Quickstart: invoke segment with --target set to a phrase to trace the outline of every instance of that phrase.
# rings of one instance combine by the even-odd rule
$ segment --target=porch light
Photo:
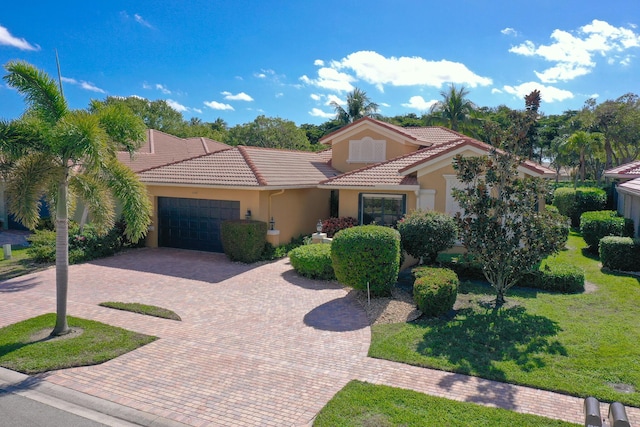
[[[275,228],[275,221],[272,215],[270,222],[269,220],[270,228],[270,230],[274,230]]]
[[[316,226],[317,233],[321,233],[322,232],[323,224],[322,226],[322,221],[319,219]]]
[[[252,214],[250,209],[247,209],[245,216],[246,221],[247,220],[251,220],[251,218]]]

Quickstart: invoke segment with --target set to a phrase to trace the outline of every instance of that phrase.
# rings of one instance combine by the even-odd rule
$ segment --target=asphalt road
[[[17,394],[8,393],[0,390],[0,427],[56,427],[60,426],[69,427],[104,427],[106,424],[99,423],[40,402]]]

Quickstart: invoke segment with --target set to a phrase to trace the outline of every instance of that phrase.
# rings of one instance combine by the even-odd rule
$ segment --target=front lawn
[[[367,426],[385,427],[398,426],[488,426],[497,427],[526,426],[531,427],[578,426],[574,424],[527,414],[522,414],[502,409],[488,407],[466,402],[460,402],[426,395],[418,392],[381,385],[375,385],[358,381],[352,381],[333,397],[329,403],[320,411],[314,423],[315,427],[328,426],[332,427]]]
[[[452,319],[431,319],[402,324],[373,325],[372,330],[372,342],[369,352],[370,356],[512,383],[561,392],[582,397],[593,396],[604,401],[617,401],[640,407],[640,284],[638,278],[628,275],[601,272],[598,259],[583,253],[584,241],[578,234],[572,233],[567,244],[568,249],[555,256],[560,260],[581,267],[585,270],[586,281],[595,285],[595,291],[571,295],[556,294],[530,289],[511,289],[507,295],[508,306],[496,312],[478,303],[494,295],[492,287],[481,283],[467,283],[462,286],[458,300],[472,301]]]
[[[154,341],[156,337],[146,335],[111,326],[98,322],[68,316],[68,323],[75,333],[52,339],[47,337],[55,323],[55,314],[45,314],[0,329],[0,366],[27,374],[34,374],[59,369],[99,364]]]
[[[0,281],[7,280],[19,276],[31,273],[48,267],[54,265],[51,263],[40,263],[33,261],[32,257],[27,252],[28,247],[24,246],[14,246],[12,249],[12,258],[9,260],[5,260],[3,256],[0,260]]]

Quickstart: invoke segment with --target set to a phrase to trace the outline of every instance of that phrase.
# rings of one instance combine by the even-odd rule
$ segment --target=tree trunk
[[[504,296],[504,290],[501,286],[500,288],[497,288],[497,293],[496,298],[495,307],[498,308],[502,307],[505,303],[506,302]]]
[[[64,335],[70,332],[67,321],[67,302],[68,280],[68,269],[69,265],[68,254],[69,245],[68,240],[68,209],[67,205],[68,187],[68,182],[65,176],[58,186],[58,196],[56,202],[56,306],[56,324],[51,334],[53,336],[57,336]]]

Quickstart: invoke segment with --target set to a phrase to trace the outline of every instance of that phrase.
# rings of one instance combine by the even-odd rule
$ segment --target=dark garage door
[[[239,219],[240,205],[239,201],[210,200],[179,198],[158,197],[158,214],[159,246],[215,252],[223,252],[220,233],[220,225],[222,221],[229,219]]]

